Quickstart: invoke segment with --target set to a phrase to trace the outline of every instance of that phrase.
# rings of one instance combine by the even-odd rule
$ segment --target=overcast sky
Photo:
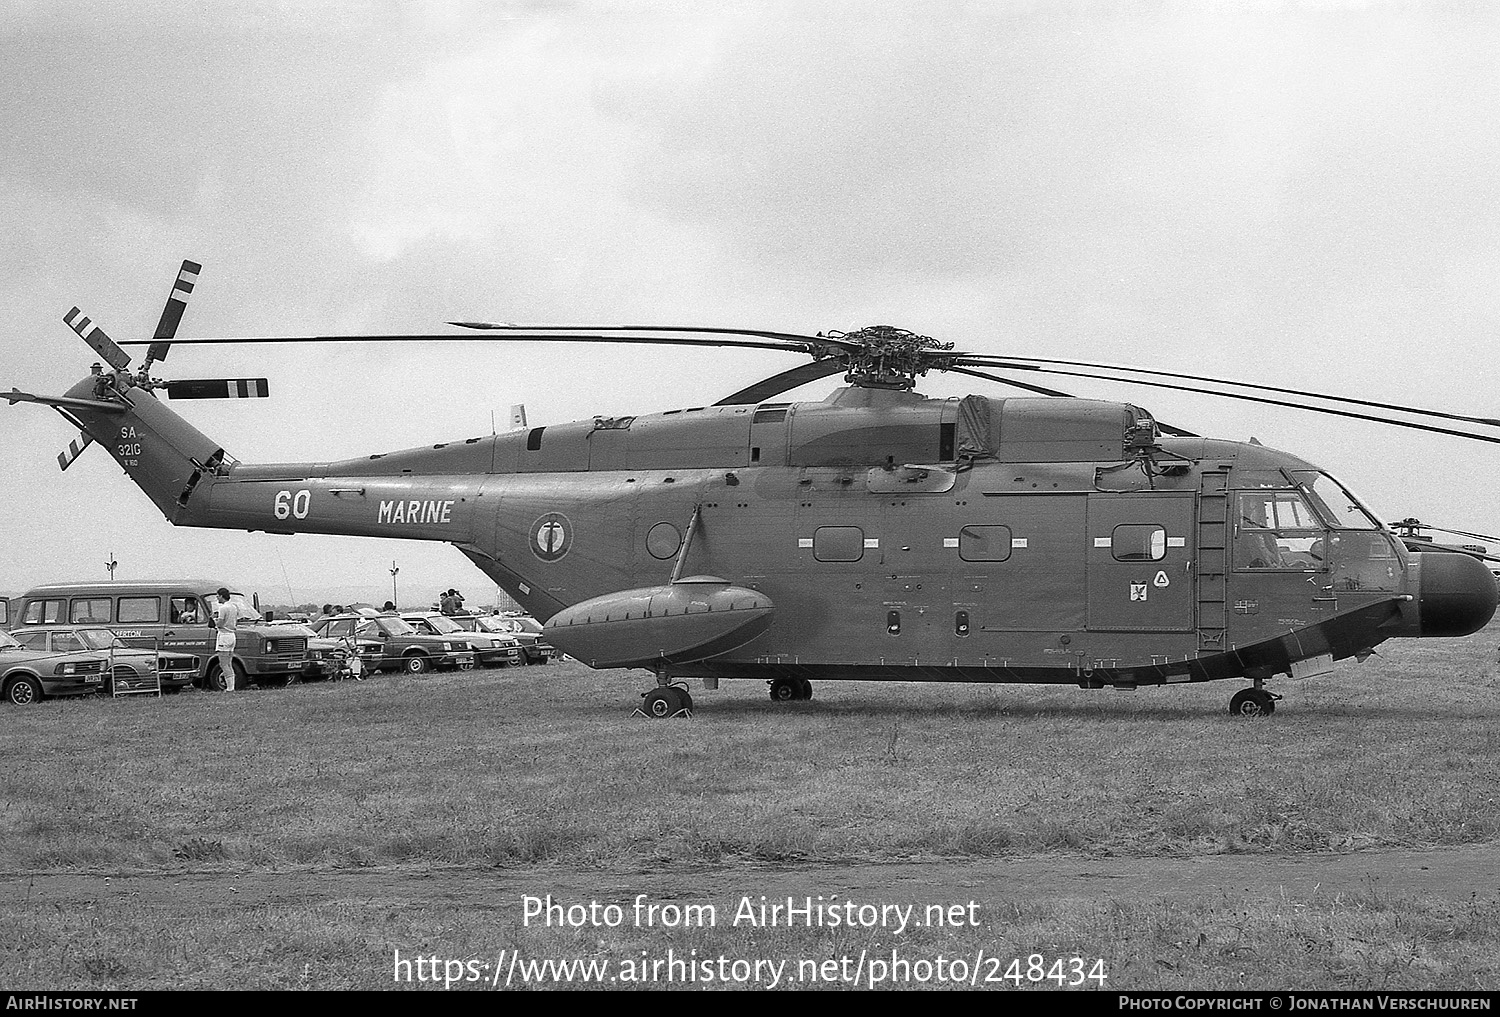
[[[1500,23],[1489,4],[1367,2],[1085,3],[225,3],[0,1],[0,387],[60,394],[96,359],[60,320],[77,303],[118,339],[149,336],[182,258],[204,263],[181,336],[432,331],[449,319],[688,322],[805,332],[891,322],[978,351],[1104,359],[1495,416],[1495,351],[1500,308]],[[268,376],[273,399],[173,406],[244,462],[338,459],[481,434],[523,402],[532,424],[705,404],[795,362],[773,353],[474,346],[173,350],[167,376]],[[75,433],[53,411],[0,405],[0,593],[51,580],[100,577],[112,551],[121,577],[220,576],[268,596],[385,598],[393,559],[414,596],[455,585],[477,599],[494,589],[456,550],[441,544],[173,529],[100,449],[61,474],[54,458]],[[1192,431],[1286,448],[1335,472],[1389,518],[1408,516],[1494,534],[1500,447],[1150,389],[1062,378],[1055,388],[1135,402]],[[933,376],[927,394],[962,394],[983,382]],[[796,393],[822,399],[837,378]]]

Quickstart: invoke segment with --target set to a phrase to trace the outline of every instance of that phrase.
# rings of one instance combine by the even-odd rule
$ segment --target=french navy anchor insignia
[[[536,520],[531,528],[530,541],[531,550],[541,561],[554,562],[562,558],[570,549],[572,541],[572,524],[562,513],[552,512],[544,515]]]

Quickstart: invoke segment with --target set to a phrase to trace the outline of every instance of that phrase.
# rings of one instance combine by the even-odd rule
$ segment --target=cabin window
[[[955,423],[942,423],[940,427],[940,440],[939,461],[947,462],[955,460]]]
[[[1300,492],[1283,490],[1241,491],[1237,496],[1235,530],[1235,564],[1238,569],[1264,570],[1316,571],[1324,568],[1325,546],[1323,526]]]
[[[1157,561],[1165,557],[1166,547],[1166,532],[1163,527],[1152,524],[1122,524],[1114,528],[1111,539],[1112,554],[1115,560],[1124,562]]]
[[[813,541],[814,556],[816,560],[826,562],[852,562],[860,560],[863,556],[864,546],[864,535],[861,527],[849,526],[823,526],[815,530]]]
[[[1010,527],[1005,525],[973,525],[962,527],[959,537],[959,552],[961,560],[970,561],[1005,561],[1010,557],[1012,546],[1012,535]]]
[[[23,625],[59,624],[63,621],[65,600],[51,600],[33,601],[27,605],[23,619]]]
[[[119,623],[157,623],[160,619],[160,599],[154,597],[120,597],[117,618]]]
[[[87,623],[109,623],[111,619],[111,611],[112,605],[111,598],[82,598],[74,599],[71,604],[70,622],[74,624]]]
[[[210,619],[200,611],[197,597],[171,597],[170,602],[170,618],[171,624],[191,625],[196,624],[206,624]]]
[[[526,447],[528,451],[538,451],[541,447],[542,437],[545,427],[538,427],[530,430],[528,434]]]
[[[752,423],[769,423],[783,421],[788,411],[785,407],[764,407],[756,410],[752,418]]]

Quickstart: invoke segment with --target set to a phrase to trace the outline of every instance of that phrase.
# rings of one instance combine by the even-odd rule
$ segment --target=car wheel
[[[38,680],[30,676],[23,675],[17,677],[5,686],[4,699],[11,704],[20,706],[29,705],[39,701],[43,698],[41,686]]]
[[[429,663],[427,657],[421,654],[413,654],[405,658],[404,665],[404,670],[409,674],[416,675],[421,674],[429,670]]]

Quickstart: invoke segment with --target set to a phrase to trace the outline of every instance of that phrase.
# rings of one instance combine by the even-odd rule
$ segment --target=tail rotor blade
[[[203,266],[190,260],[184,260],[165,305],[141,370],[147,370],[154,362],[166,359],[171,339],[175,336],[188,300]]]
[[[92,437],[86,432],[80,432],[79,436],[71,442],[66,450],[58,454],[58,460],[61,470],[66,471],[72,464],[93,441]]]
[[[130,362],[130,356],[122,349],[99,327],[93,324],[91,319],[84,315],[76,305],[63,319],[95,352],[115,370],[123,370]]]
[[[169,399],[209,399],[264,398],[269,396],[268,380],[264,378],[249,379],[200,379],[169,381],[165,386]]]

